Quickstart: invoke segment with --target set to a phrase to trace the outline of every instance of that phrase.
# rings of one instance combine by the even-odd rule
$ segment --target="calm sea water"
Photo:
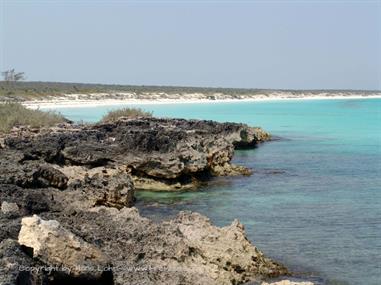
[[[140,107],[153,111],[156,116],[207,119],[222,121],[244,122],[254,126],[260,126],[283,139],[261,145],[256,149],[236,152],[234,162],[253,168],[255,173],[250,177],[217,178],[209,185],[195,192],[169,193],[138,192],[138,206],[144,215],[159,218],[171,216],[184,209],[197,211],[207,215],[218,225],[227,225],[236,217],[245,225],[249,238],[266,254],[285,264],[294,271],[324,284],[381,285],[381,99],[351,100],[291,101],[161,105],[145,105]],[[116,107],[58,109],[65,115],[73,120],[96,121],[107,111]]]

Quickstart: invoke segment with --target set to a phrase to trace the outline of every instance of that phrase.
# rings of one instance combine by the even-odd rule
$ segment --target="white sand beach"
[[[116,99],[112,96],[114,98],[108,99],[105,93],[93,94],[71,94],[56,98],[52,98],[44,100],[35,100],[21,102],[26,107],[32,109],[47,109],[64,108],[87,107],[107,106],[128,105],[170,104],[180,104],[225,103],[248,102],[282,101],[287,100],[312,100],[363,99],[372,99],[381,98],[381,94],[380,92],[368,94],[346,94],[340,93],[336,94],[332,93],[312,94],[290,94],[287,92],[271,94],[247,96],[244,98],[226,98],[216,95],[216,99],[209,99],[203,94],[195,94],[172,96],[169,96],[173,98],[159,98],[156,94],[152,94],[152,98],[137,99],[136,96],[129,94],[117,94],[126,97],[122,99]]]

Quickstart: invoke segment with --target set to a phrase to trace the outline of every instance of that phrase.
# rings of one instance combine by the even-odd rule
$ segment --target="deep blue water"
[[[220,103],[202,104],[146,105],[140,107],[153,111],[156,116],[207,119],[222,121],[244,122],[254,126],[260,126],[283,139],[261,145],[256,149],[236,152],[234,162],[253,168],[255,173],[249,177],[217,178],[199,191],[176,193],[158,193],[138,192],[138,206],[143,214],[157,218],[170,216],[183,209],[198,211],[207,215],[218,225],[227,225],[236,217],[245,225],[249,238],[266,254],[285,264],[294,271],[328,284],[381,285],[381,99],[346,100],[328,100]],[[73,120],[96,121],[107,111],[117,107],[58,109],[65,115]]]

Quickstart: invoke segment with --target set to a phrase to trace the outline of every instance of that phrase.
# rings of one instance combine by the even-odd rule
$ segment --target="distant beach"
[[[126,96],[126,94],[117,94],[126,97],[122,99],[116,99],[114,94],[111,99],[107,99],[105,93],[95,94],[70,94],[57,98],[38,100],[25,101],[21,103],[28,108],[35,109],[65,108],[86,107],[108,106],[127,105],[164,104],[182,104],[211,103],[223,103],[246,102],[276,101],[291,100],[309,100],[354,99],[372,99],[381,98],[381,93],[363,94],[364,95],[354,94],[334,94],[314,95],[310,94],[302,95],[291,95],[288,93],[278,93],[271,95],[259,95],[243,98],[224,98],[224,96],[215,96],[217,99],[206,99],[204,94],[191,94],[190,96],[184,95],[185,96],[178,95],[178,98],[161,98],[156,94],[151,94],[152,98],[149,99],[145,98],[141,99],[133,98],[128,98],[133,96]],[[82,99],[84,97],[87,99]]]

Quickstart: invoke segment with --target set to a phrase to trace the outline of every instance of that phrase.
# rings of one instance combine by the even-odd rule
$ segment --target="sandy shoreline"
[[[173,104],[191,104],[214,103],[227,103],[250,102],[286,101],[288,100],[292,101],[303,100],[333,100],[343,99],[347,100],[352,99],[374,99],[381,98],[381,95],[349,95],[345,96],[339,95],[334,95],[330,96],[302,96],[304,97],[297,96],[293,97],[287,96],[273,96],[269,97],[265,96],[259,96],[256,98],[232,99],[218,99],[214,100],[210,99],[151,99],[105,99],[97,100],[67,99],[32,101],[25,101],[21,103],[26,107],[32,109],[46,109],[65,108],[88,107],[109,106],[128,105]]]

